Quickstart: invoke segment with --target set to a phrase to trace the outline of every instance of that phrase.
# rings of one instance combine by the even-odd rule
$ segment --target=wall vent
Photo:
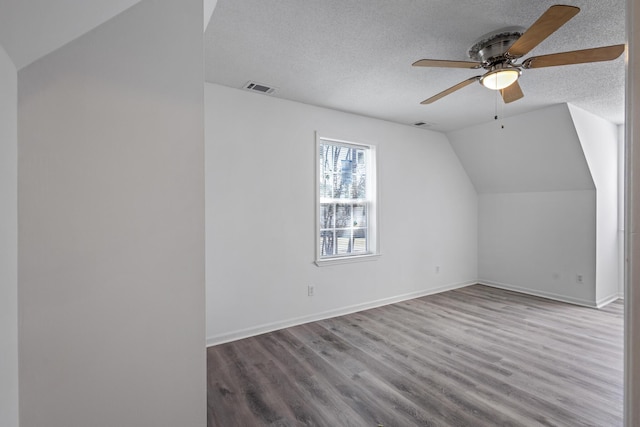
[[[250,91],[258,92],[266,94],[272,94],[275,90],[275,88],[263,84],[257,83],[253,81],[249,81],[249,82],[245,84],[243,88]]]

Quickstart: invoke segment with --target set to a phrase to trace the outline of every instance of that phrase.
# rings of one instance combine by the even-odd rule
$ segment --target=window
[[[317,228],[317,249],[316,264],[320,265],[329,261],[349,261],[370,257],[377,254],[376,233],[376,206],[375,147],[371,146],[318,137],[317,142],[318,163],[317,182],[318,195],[317,200],[318,215]]]

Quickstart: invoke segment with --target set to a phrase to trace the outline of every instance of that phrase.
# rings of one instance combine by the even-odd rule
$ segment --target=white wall
[[[563,104],[503,119],[501,123],[487,123],[448,133],[448,137],[479,192],[479,281],[483,283],[533,294],[592,306],[596,304],[596,204],[595,187],[567,105]],[[582,275],[582,284],[577,283],[577,275]]]
[[[205,84],[205,101],[207,237],[207,335],[210,344],[217,343],[289,325],[351,311],[475,282],[477,275],[477,194],[445,136],[437,133],[214,85]],[[315,225],[315,130],[325,136],[377,145],[379,168],[381,258],[376,261],[321,267],[314,266]],[[315,297],[306,296],[308,284],[316,284]]]
[[[594,262],[596,254],[596,194],[594,190],[516,193],[479,194],[479,282],[585,305],[593,305],[595,298],[596,267]],[[583,284],[577,283],[577,274],[583,275]]]
[[[41,426],[204,426],[206,421],[204,281],[204,212],[202,24],[202,0],[146,0],[60,49],[20,70],[18,77],[19,181],[19,208],[20,414],[22,427]]]
[[[618,263],[619,257],[618,228],[618,130],[616,125],[595,115],[570,104],[569,109],[573,121],[596,187],[597,196],[596,205],[596,301],[598,305],[609,302],[618,298]]]
[[[0,350],[0,425],[8,427],[18,427],[18,350],[17,241],[17,75],[15,67],[2,47],[0,46],[0,114]]]
[[[206,30],[211,19],[213,13],[217,4],[217,0],[203,0],[203,17],[204,21],[203,22],[204,24],[203,29]]]

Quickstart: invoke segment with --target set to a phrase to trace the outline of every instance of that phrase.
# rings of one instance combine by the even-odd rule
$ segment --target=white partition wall
[[[18,71],[19,187],[19,213],[20,406],[22,427],[117,426],[200,427],[206,424],[204,273],[204,234],[202,0],[145,0],[72,42]]]
[[[0,425],[8,427],[18,427],[18,301],[17,292],[18,287],[17,276],[17,77],[16,68],[2,47],[0,46],[0,104],[0,301]]]

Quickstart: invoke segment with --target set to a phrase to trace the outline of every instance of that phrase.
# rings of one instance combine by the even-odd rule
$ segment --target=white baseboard
[[[562,295],[544,291],[534,290],[513,285],[498,282],[479,279],[478,283],[484,285],[501,289],[513,291],[521,293],[540,297],[567,303],[593,308],[599,308],[600,306],[594,301]]]
[[[451,284],[439,287],[405,294],[331,310],[300,317],[282,320],[244,329],[207,337],[206,343],[208,347],[258,335],[289,327],[353,313],[416,298],[443,292],[468,286],[478,283],[476,280],[466,282]]]
[[[621,296],[617,293],[614,294],[604,298],[599,299],[597,302],[597,308],[601,308],[607,305],[612,302],[616,301],[616,300],[621,298]]]

